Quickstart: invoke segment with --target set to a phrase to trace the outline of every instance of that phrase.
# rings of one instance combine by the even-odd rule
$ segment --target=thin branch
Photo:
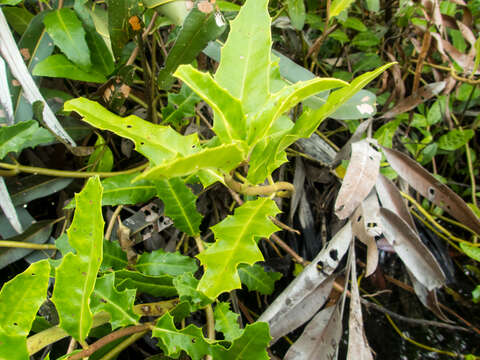
[[[78,360],[90,356],[98,350],[104,346],[112,342],[125,336],[141,332],[145,332],[151,329],[152,325],[150,324],[144,324],[120,329],[109,334],[100,339],[92,344],[88,346],[88,348],[67,358],[70,360]]]

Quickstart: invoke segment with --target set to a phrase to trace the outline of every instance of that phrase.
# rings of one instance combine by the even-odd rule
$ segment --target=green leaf
[[[63,54],[56,54],[48,57],[41,62],[37,64],[33,70],[32,74],[36,76],[44,76],[58,78],[64,78],[81,81],[99,83],[107,82],[105,76],[99,73],[94,70],[86,72],[69,60]]]
[[[199,10],[195,4],[194,7],[189,13],[185,19],[173,46],[168,55],[163,69],[158,73],[158,84],[161,89],[169,90],[174,80],[172,75],[180,64],[191,64],[200,52],[205,48],[209,41],[214,40],[223,33],[226,28],[224,22],[219,26],[216,20],[215,10],[208,14]]]
[[[201,329],[192,324],[178,331],[174,324],[172,315],[166,312],[157,322],[152,331],[152,336],[158,338],[158,345],[167,356],[175,358],[179,357],[181,351],[185,351],[193,360],[199,360],[205,355],[211,355],[215,359],[222,359],[213,354],[218,354],[221,348],[218,344],[209,344],[204,337]]]
[[[89,171],[100,172],[109,172],[112,170],[114,161],[112,152],[106,144],[104,138],[97,134],[97,139],[95,145],[95,149],[93,153],[89,157],[87,164],[89,167]]]
[[[41,305],[45,300],[47,296],[47,291],[49,282],[50,268],[48,261],[42,260],[31,265],[22,273],[4,284],[0,292],[0,308],[4,310],[0,312],[0,358],[11,360],[24,360],[30,358],[27,349],[26,338],[29,333],[36,315]]]
[[[204,73],[197,70],[190,65],[180,65],[174,75],[184,82],[204,100],[207,104],[211,106],[215,113],[215,117],[213,130],[224,143],[228,143],[234,140],[241,140],[245,139],[246,130],[245,115],[244,115],[241,100],[233,96],[223,88],[212,78],[210,74]]]
[[[366,0],[366,6],[368,10],[369,11],[374,13],[378,13],[380,10],[380,0]]]
[[[374,134],[374,138],[377,139],[379,144],[386,147],[391,148],[393,143],[393,137],[402,120],[400,119],[396,119],[392,121],[390,121],[380,127]]]
[[[256,322],[246,326],[242,334],[239,338],[235,339],[223,358],[226,360],[268,360],[270,358],[266,350],[268,348],[270,340],[272,339],[269,333],[269,327],[267,323],[261,322]]]
[[[151,276],[140,273],[136,271],[123,270],[115,271],[115,285],[118,290],[129,289],[136,289],[140,293],[146,293],[158,297],[169,297],[177,295],[177,291],[173,285],[173,277],[169,275]]]
[[[103,258],[100,270],[104,272],[110,270],[118,270],[125,269],[128,264],[127,255],[122,249],[118,241],[109,241],[105,240],[103,243]]]
[[[9,24],[19,35],[23,35],[27,28],[30,22],[34,16],[26,9],[22,7],[2,7],[2,10]]]
[[[230,304],[225,302],[219,302],[215,307],[214,312],[215,326],[215,330],[223,333],[225,340],[229,341],[233,341],[234,339],[239,338],[242,334],[242,330],[239,326],[238,320],[239,314],[235,313],[230,310]]]
[[[362,21],[363,20],[357,19],[359,18],[349,16],[342,24],[344,27],[353,29],[357,31],[362,32],[367,31],[367,28]]]
[[[473,70],[472,69],[472,74],[475,74],[477,71],[480,65],[480,38],[478,38],[475,43],[474,46],[476,53]]]
[[[113,206],[122,204],[125,205],[132,205],[146,202],[154,197],[156,193],[156,187],[152,182],[145,180],[137,181],[136,183],[132,184],[133,179],[137,177],[141,173],[135,173],[119,175],[107,178],[102,181],[102,185],[104,189],[102,201],[102,206],[108,205]]]
[[[249,143],[253,143],[255,140],[263,138],[274,125],[275,122],[281,115],[295,106],[300,102],[320,92],[334,88],[348,86],[348,83],[338,79],[328,78],[315,78],[311,80],[298,82],[292,85],[285,87],[277,93],[273,94],[272,98],[268,101],[260,111],[248,121],[249,135]]]
[[[245,113],[250,114],[256,111],[267,101],[270,90],[269,85],[270,68],[272,60],[270,51],[272,44],[270,29],[271,21],[267,8],[269,0],[258,0],[254,1],[247,1],[242,7],[237,17],[230,24],[231,29],[227,40],[221,51],[221,58],[219,66],[215,74],[215,79],[221,87],[225,88],[228,92],[241,101]]]
[[[268,219],[269,216],[274,216],[280,212],[273,200],[266,198],[261,198],[248,202],[236,209],[233,216],[229,216],[218,224],[211,228],[215,235],[216,242],[197,256],[206,271],[200,281],[198,288],[210,298],[215,298],[221,293],[241,287],[240,279],[237,272],[237,268],[240,263],[253,264],[258,261],[263,261],[263,256],[255,242],[256,237],[268,237],[279,228]]]
[[[80,67],[87,69],[91,67],[90,51],[85,38],[85,32],[80,21],[73,10],[68,8],[64,8],[52,11],[45,16],[44,21],[45,26],[48,33],[50,35],[54,42],[71,61]]]
[[[89,0],[76,0],[74,3],[74,9],[76,13],[82,21],[86,31],[86,40],[91,52],[92,65],[96,71],[104,75],[110,75],[114,70],[114,63],[112,51],[107,44],[111,44],[108,35],[108,30],[102,31],[97,29],[95,20],[99,23],[98,18],[95,14],[100,12],[105,15],[105,28],[107,27],[106,22],[106,13],[105,9],[99,7],[89,8]]]
[[[449,151],[453,151],[458,149],[468,143],[473,137],[475,135],[474,130],[468,129],[466,130],[454,129],[443,135],[438,139],[438,144],[439,148],[445,150]]]
[[[172,253],[168,253],[161,249],[159,249],[150,253],[146,252],[139,257],[135,266],[137,270],[144,274],[153,276],[166,275],[164,274],[175,276],[188,272],[197,272],[198,267],[194,259],[188,256],[182,255],[178,252]]]
[[[354,1],[355,0],[335,0],[331,3],[330,8],[330,14],[329,12],[330,19],[337,16],[342,12],[348,9]]]
[[[83,98],[78,98],[65,102],[64,111],[75,111],[81,115],[84,121],[100,129],[114,132],[118,135],[130,139],[135,143],[135,147],[137,151],[148,158],[155,164],[157,164],[168,158],[172,158],[179,154],[184,155],[192,153],[193,149],[198,143],[198,138],[196,134],[185,136],[181,135],[168,126],[162,126],[154,124],[133,115],[124,118],[112,113],[96,102]]]
[[[178,94],[171,92],[168,93],[168,105],[162,108],[162,115],[163,119],[162,123],[165,125],[171,124],[174,126],[183,126],[184,124],[185,118],[195,116],[195,106],[201,99],[187,86],[183,84]]]
[[[61,265],[56,269],[56,281],[52,298],[59,314],[60,326],[79,342],[85,345],[85,341],[92,324],[92,315],[89,303],[89,299],[94,289],[96,278],[102,261],[103,233],[104,222],[102,217],[101,206],[102,187],[99,178],[90,178],[82,191],[75,195],[76,209],[72,224],[68,230],[69,243],[75,250],[77,254],[69,253],[63,258]]]
[[[366,31],[358,34],[353,38],[351,44],[355,46],[364,48],[367,47],[373,47],[379,44],[380,43],[380,39],[374,33],[370,31]]]
[[[349,85],[342,88],[331,93],[328,98],[326,103],[318,109],[310,113],[309,116],[313,119],[314,123],[319,123],[332,114],[364,87],[371,81],[394,64],[395,63],[389,63],[373,71],[365,73],[355,78]]]
[[[38,123],[34,120],[30,120],[28,121],[24,121],[14,125],[8,126],[0,127],[0,159],[2,159],[10,152],[20,152],[25,147],[24,145],[29,141],[33,140],[34,135],[38,129]]]
[[[306,11],[305,7],[304,0],[288,0],[287,5],[288,12],[291,22],[292,26],[296,28],[298,30],[302,30],[304,26],[306,17]]]
[[[262,265],[257,264],[251,265],[242,264],[238,266],[238,271],[242,284],[245,284],[250,291],[257,291],[263,295],[269,295],[273,293],[275,282],[282,277],[282,274],[278,272],[266,272]]]
[[[135,0],[107,0],[108,24],[108,30],[110,35],[110,39],[113,52],[116,58],[119,58],[127,42],[134,37],[134,33],[128,22],[129,18],[134,15],[140,15],[139,2]]]
[[[479,303],[480,301],[480,285],[477,285],[475,289],[472,292],[472,296],[474,304],[475,303]]]
[[[163,201],[165,208],[165,214],[173,220],[177,228],[190,236],[195,236],[200,233],[200,229],[199,229],[202,218],[201,214],[197,211],[196,204],[197,198],[185,184],[181,178],[171,178],[171,179],[156,180],[156,189],[158,197]]]
[[[471,258],[479,262],[480,262],[480,248],[468,245],[468,244],[462,242],[461,244],[460,242],[460,246],[464,253]]]
[[[376,96],[372,92],[365,90],[360,90],[351,97],[340,106],[330,117],[339,120],[356,120],[368,118],[374,116],[376,112]]]
[[[190,304],[191,312],[193,312],[204,307],[212,302],[213,300],[209,298],[202,293],[197,289],[199,281],[194,277],[192,273],[185,273],[175,277],[173,283],[179,295],[180,301],[186,301]]]
[[[100,278],[98,278],[95,284],[95,288],[91,298],[91,307],[94,314],[103,311],[110,313],[110,322],[113,330],[119,327],[130,325],[137,324],[140,316],[134,313],[133,308],[136,292],[137,291],[132,289],[120,291],[117,290],[114,285],[115,277],[114,273],[109,273]]]
[[[158,180],[183,176],[194,174],[203,169],[221,170],[228,172],[236,167],[245,159],[244,146],[242,142],[232,142],[232,143],[210,148],[205,148],[188,156],[179,156],[173,159],[164,161],[163,163],[145,171],[132,181],[145,179],[154,180]]]

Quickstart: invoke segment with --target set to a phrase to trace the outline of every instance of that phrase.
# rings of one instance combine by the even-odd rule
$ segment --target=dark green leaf
[[[146,252],[139,257],[136,265],[136,269],[144,274],[153,276],[168,275],[176,276],[188,272],[195,272],[198,268],[198,267],[194,259],[190,257],[182,255],[178,252],[172,253],[168,253],[160,249],[158,249],[150,253]]]
[[[7,183],[9,191],[12,201],[15,206],[26,204],[34,200],[51,195],[67,187],[73,180],[69,178],[53,178],[49,176],[41,175],[31,175],[15,179],[15,181]]]
[[[109,172],[112,170],[114,161],[112,152],[108,146],[103,138],[98,134],[97,140],[95,144],[95,149],[88,159],[87,166],[89,166],[89,171],[102,172]]]
[[[0,127],[0,159],[2,159],[10,152],[19,152],[25,148],[35,146],[43,143],[44,139],[41,134],[48,131],[38,126],[38,122],[34,120],[27,121],[24,121],[14,125],[8,126]]]
[[[136,291],[132,289],[124,290],[120,292],[114,287],[115,277],[114,273],[109,273],[98,279],[95,284],[95,288],[91,298],[91,307],[94,314],[104,310],[110,314],[110,321],[113,330],[119,327],[136,324],[140,317],[139,315],[134,313],[133,308]]]
[[[63,8],[61,9],[52,11],[45,16],[44,21],[45,26],[48,33],[52,38],[54,42],[71,61],[80,67],[87,69],[91,67],[90,51],[86,42],[85,36],[85,32],[80,21],[73,10],[68,8]]]
[[[100,269],[104,272],[110,270],[118,270],[125,269],[128,264],[127,256],[125,252],[121,248],[118,241],[111,241],[103,240],[103,260]]]
[[[249,291],[257,291],[264,295],[269,295],[273,292],[275,285],[275,281],[279,280],[282,276],[281,273],[275,272],[266,272],[262,265],[257,264],[251,265],[242,264],[238,266],[238,271],[242,284],[246,285]]]
[[[211,303],[213,300],[208,298],[204,294],[197,290],[198,285],[199,281],[190,273],[185,273],[174,277],[173,284],[177,290],[179,297],[181,301],[188,301],[191,307],[191,312],[195,311],[202,308]]]
[[[139,7],[140,3],[135,0],[107,0],[108,22],[108,28],[113,52],[116,58],[120,57],[123,49],[129,40],[134,37],[134,33],[128,21],[132,15],[140,15],[140,11]]]
[[[19,35],[23,35],[27,28],[30,22],[34,17],[28,10],[23,7],[2,7],[2,10],[9,24]]]
[[[173,285],[173,277],[169,275],[151,276],[140,273],[136,271],[123,270],[115,271],[115,284],[118,290],[129,289],[136,289],[140,293],[145,293],[159,297],[169,297],[177,295],[176,289]]]
[[[166,60],[164,67],[158,74],[158,84],[160,88],[168,90],[173,83],[174,79],[172,75],[179,65],[192,63],[200,52],[204,49],[208,42],[214,40],[223,33],[226,27],[222,20],[220,27],[217,23],[215,11],[208,13],[208,14],[198,10],[197,6],[194,6],[185,19],[176,40],[174,45],[170,51]]]
[[[36,76],[44,76],[58,78],[64,78],[81,81],[98,83],[102,83],[106,81],[105,76],[99,73],[94,70],[86,72],[61,54],[55,54],[57,55],[52,55],[36,65],[32,73]]]
[[[438,145],[440,149],[444,150],[453,151],[458,149],[468,143],[470,139],[472,139],[474,135],[474,131],[470,129],[464,130],[454,129],[443,135],[438,139]]]
[[[129,205],[146,202],[155,196],[156,190],[155,185],[151,182],[147,180],[138,181],[132,184],[132,180],[140,174],[138,173],[134,173],[130,174],[119,175],[107,178],[102,181],[102,185],[104,189],[102,202],[102,206],[109,205],[113,206],[122,204]]]
[[[202,215],[196,210],[196,202],[197,198],[185,184],[181,178],[173,178],[169,179],[156,181],[156,189],[158,197],[162,200],[165,206],[165,215],[169,216],[174,222],[176,227],[180,230],[191,236],[196,236],[200,232],[199,227],[202,220]]]
[[[191,117],[195,115],[195,106],[201,99],[187,86],[183,84],[178,94],[171,92],[168,93],[168,105],[162,108],[162,115],[163,119],[162,123],[166,125],[170,124],[174,126],[180,126],[184,125],[185,118]]]
[[[305,7],[304,0],[288,0],[287,4],[288,14],[289,14],[292,26],[296,28],[297,30],[301,30],[303,29],[306,17],[306,11]]]

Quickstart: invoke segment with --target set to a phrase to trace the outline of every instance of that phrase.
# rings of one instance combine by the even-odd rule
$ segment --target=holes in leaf
[[[357,219],[357,222],[360,222],[362,218],[362,215],[359,215]]]
[[[132,125],[126,125],[126,127],[130,129],[131,127],[132,129]]]
[[[14,326],[18,326],[18,323],[16,322],[13,323]]]
[[[435,190],[433,187],[429,187],[428,190],[427,189],[429,199],[433,199],[435,196],[436,191]]]
[[[342,205],[340,206],[335,210],[339,212],[343,210],[345,206],[346,205]]]
[[[142,146],[146,144],[142,141],[141,143],[140,141],[140,145],[142,145]]]
[[[369,223],[367,224],[367,228],[374,228],[378,226],[378,224],[374,222]]]
[[[194,339],[193,337],[191,340],[192,343],[195,343],[196,341],[195,337]]]
[[[330,256],[332,260],[337,261],[338,261],[338,250],[336,249],[332,249],[329,253]]]
[[[31,276],[35,276],[37,274],[33,273],[32,272]]]

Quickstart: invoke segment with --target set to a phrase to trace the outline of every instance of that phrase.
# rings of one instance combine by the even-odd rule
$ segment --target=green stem
[[[38,333],[27,338],[27,350],[29,355],[33,355],[45,347],[64,338],[70,336],[67,332],[58,326],[54,326]],[[92,329],[106,323],[110,320],[110,315],[105,312],[100,312],[93,317]]]
[[[39,244],[16,241],[0,240],[0,248],[4,247],[13,248],[21,248],[39,250],[55,250],[57,249],[55,245],[51,244]]]
[[[234,191],[241,194],[250,196],[261,195],[268,196],[281,191],[287,191],[293,194],[294,190],[294,186],[290,183],[286,182],[279,182],[264,186],[249,186],[245,184],[240,183],[234,180],[231,175],[226,175],[224,179],[225,179],[225,184]]]
[[[113,172],[83,172],[77,171],[59,170],[44,168],[27,166],[19,164],[12,164],[0,162],[0,167],[3,168],[13,170],[17,174],[22,172],[25,173],[38,174],[56,177],[77,178],[86,178],[94,176],[105,177],[110,177],[120,175],[133,173],[144,169],[148,166],[148,162],[134,168],[128,170]]]

